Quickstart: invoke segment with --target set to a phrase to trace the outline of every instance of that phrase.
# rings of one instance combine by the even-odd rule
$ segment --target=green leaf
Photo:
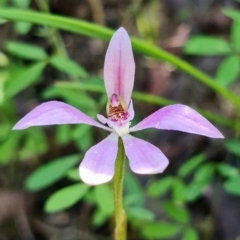
[[[7,0],[0,0],[0,5],[1,7],[5,7],[6,5]]]
[[[54,67],[60,71],[61,71],[73,77],[79,77],[84,78],[88,76],[88,75],[85,69],[82,68],[82,67],[72,60],[71,59],[54,56],[50,58],[50,64]]]
[[[226,9],[225,9],[221,12],[223,12],[223,14],[234,20],[238,22],[240,22],[240,12],[236,10]]]
[[[9,60],[7,56],[5,56],[7,55],[1,52],[0,53],[0,66],[3,67],[7,66],[9,64]]]
[[[27,8],[29,6],[30,2],[30,0],[12,0],[13,5],[19,8]]]
[[[194,178],[188,186],[185,186],[184,193],[185,202],[186,201],[191,202],[197,199],[202,193],[205,187],[209,184],[212,179],[213,178],[215,169],[216,169],[214,164],[209,163],[204,165],[199,168],[194,177]]]
[[[84,201],[90,204],[91,205],[96,205],[96,200],[95,196],[94,187],[93,190],[88,192],[84,197]],[[100,208],[95,208],[98,209]],[[109,218],[109,215],[108,216]]]
[[[218,163],[217,170],[221,176],[222,175],[224,177],[234,177],[238,175],[239,173],[238,169],[230,165],[223,163],[219,164]]]
[[[167,192],[171,187],[171,185],[174,180],[172,177],[166,177],[156,181],[152,182],[149,186],[147,190],[148,195],[152,197],[156,197],[161,195]]]
[[[18,34],[23,35],[27,34],[30,30],[32,26],[33,25],[27,22],[17,22],[14,24],[14,28],[15,30]]]
[[[81,151],[85,151],[89,149],[93,144],[92,127],[91,127],[88,125],[80,125],[76,126],[72,133],[72,137],[75,141],[75,143],[79,148]]]
[[[32,84],[36,82],[40,76],[46,64],[44,63],[36,63],[34,64],[33,64],[29,67],[25,69],[20,71],[18,76],[10,77],[10,78],[7,83],[5,89],[5,96],[6,98],[10,98],[28,87]]]
[[[237,56],[231,56],[227,57],[222,61],[217,70],[216,77],[216,82],[223,86],[227,86],[235,81],[240,71],[240,58]]]
[[[205,160],[205,155],[203,154],[198,154],[200,155],[196,155],[191,158],[181,165],[181,166],[178,171],[178,175],[182,177],[185,177],[190,174],[194,172],[193,171]]]
[[[113,195],[112,189],[110,188],[108,184],[101,184],[103,185],[96,186],[94,189],[95,199],[97,204],[102,211],[108,215],[109,215],[113,214],[114,210],[114,206]]]
[[[205,187],[209,184],[212,179],[214,175],[214,172],[216,168],[214,164],[209,163],[204,165],[199,168],[194,177],[194,178],[189,185],[185,187],[184,191],[185,201],[187,201],[191,202],[197,199],[202,193]]]
[[[199,239],[197,231],[195,229],[188,227],[190,228],[185,229],[183,235],[182,240],[197,240]]]
[[[99,209],[96,209],[93,215],[92,219],[91,223],[92,221],[93,226],[98,227],[102,226],[107,220],[109,217],[109,215],[105,213],[105,212],[98,208]]]
[[[0,139],[0,141],[5,140],[6,140],[13,135],[17,135],[19,134],[14,134],[12,131],[12,123],[8,122],[9,121],[3,122],[2,120],[1,124]],[[7,119],[7,117],[2,109],[0,107],[1,114],[5,116],[3,117],[6,117]],[[1,147],[1,143],[0,145]]]
[[[36,170],[26,179],[25,186],[29,191],[37,191],[45,188],[53,184],[65,176],[67,171],[71,168],[77,163],[79,162],[79,155],[70,155],[72,156],[68,156],[56,159],[40,167]]]
[[[9,53],[17,57],[28,60],[43,60],[47,58],[47,55],[45,51],[41,48],[35,45],[34,45],[27,43],[11,41],[7,41],[4,45],[4,49]]]
[[[132,204],[134,204],[134,206],[142,206],[144,201],[144,198],[142,188],[138,180],[135,175],[131,172],[130,171],[126,171],[125,173],[124,180],[124,188],[126,192],[126,195],[124,200],[125,202],[126,198],[134,200],[130,203],[130,200],[129,203]]]
[[[28,33],[32,26],[33,25],[27,22],[26,22],[19,21],[14,23],[14,28],[17,33],[21,35],[24,35]],[[12,0],[12,4],[16,7],[22,9],[27,9],[29,7],[30,1],[31,0]]]
[[[215,169],[215,165],[211,163],[207,163],[209,164],[206,164],[200,167],[196,173],[194,177],[194,182],[196,182],[202,184],[204,186],[208,184],[209,184],[212,179]]]
[[[4,101],[4,87],[6,82],[8,78],[8,72],[7,70],[4,70],[0,71],[0,104],[1,106]],[[0,67],[1,69],[1,64]]]
[[[55,127],[56,131],[55,134],[56,142],[60,145],[69,143],[71,140],[72,130],[72,126],[68,125],[58,125]]]
[[[165,201],[162,206],[167,215],[172,219],[181,223],[186,223],[188,222],[190,217],[188,211],[181,205],[174,203],[170,201]]]
[[[179,234],[182,228],[180,225],[176,224],[174,224],[162,221],[163,222],[146,223],[142,226],[142,230],[141,228],[144,237],[149,238],[170,238],[175,236]]]
[[[137,218],[137,220],[146,221],[153,221],[155,217],[154,213],[144,208],[138,207],[129,207],[131,208],[126,208],[126,210],[127,218],[136,220]]]
[[[204,187],[202,184],[193,182],[194,183],[191,183],[187,186],[185,188],[185,193],[184,191],[185,197],[185,201],[190,202],[191,202],[197,199],[202,194]]]
[[[220,55],[227,54],[231,52],[231,49],[228,43],[222,39],[220,38],[209,36],[199,35],[201,36],[196,36],[189,39],[183,49],[184,53],[188,54],[197,55]]]
[[[74,168],[72,169],[71,169],[68,171],[66,176],[71,180],[76,181],[80,181],[79,169],[78,168]]]
[[[240,141],[238,140],[226,140],[224,144],[227,150],[231,153],[239,157],[240,157]]]
[[[229,193],[230,194],[238,196],[240,196],[240,175],[239,175],[235,177],[233,177],[229,179],[224,183],[224,187],[225,191]]]
[[[25,138],[22,141],[21,143],[22,145],[21,149],[19,151],[19,159],[24,161],[25,160],[32,158],[34,158],[41,154],[43,154],[47,151],[49,146],[47,143],[45,135],[42,128],[30,128],[24,131]]]
[[[184,195],[185,189],[185,185],[183,181],[179,178],[175,177],[173,182],[172,183],[172,188],[173,200],[178,203],[179,203],[183,202],[185,198],[185,193]]]
[[[66,209],[72,206],[82,199],[89,189],[90,188],[86,184],[82,184],[78,183],[61,189],[52,194],[47,200],[44,206],[44,210],[49,213],[51,213],[61,211]]]
[[[19,140],[19,134],[18,134],[13,133],[9,135],[5,140],[0,142],[0,165],[4,165],[10,162],[11,160],[16,158],[16,153],[17,147]]]
[[[232,45],[233,50],[239,52],[240,50],[240,22],[236,21],[233,21],[232,23],[230,37],[231,43],[231,47]]]

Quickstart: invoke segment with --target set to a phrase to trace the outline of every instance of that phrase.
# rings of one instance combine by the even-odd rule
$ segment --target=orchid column
[[[86,153],[79,167],[79,173],[82,181],[89,185],[95,185],[104,183],[113,179],[116,227],[115,232],[115,240],[126,240],[126,216],[123,209],[122,198],[122,190],[125,155],[128,158],[130,167],[133,172],[140,174],[151,174],[160,173],[164,171],[168,164],[168,160],[164,154],[158,148],[143,140],[132,136],[128,133],[148,128],[162,129],[167,130],[174,130],[196,134],[214,138],[223,138],[222,134],[208,121],[194,110],[185,105],[177,104],[171,105],[160,109],[147,117],[135,126],[130,127],[134,115],[134,111],[131,96],[134,82],[135,66],[130,39],[125,29],[121,28],[114,33],[110,43],[106,55],[104,67],[104,80],[106,91],[108,96],[107,109],[107,116],[97,115],[99,122],[88,116],[77,109],[65,103],[57,101],[50,101],[42,104],[35,108],[18,122],[13,128],[14,130],[21,129],[25,129],[32,126],[68,124],[87,124],[101,128],[111,133],[102,141],[89,149]]]

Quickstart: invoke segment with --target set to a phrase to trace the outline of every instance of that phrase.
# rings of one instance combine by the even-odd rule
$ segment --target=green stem
[[[126,234],[127,220],[125,212],[123,208],[123,195],[122,197],[123,191],[123,180],[124,176],[125,156],[123,143],[121,138],[119,138],[118,143],[118,151],[117,158],[115,164],[115,171],[113,181],[114,204],[115,206],[115,233],[114,231],[115,240],[126,240]]]

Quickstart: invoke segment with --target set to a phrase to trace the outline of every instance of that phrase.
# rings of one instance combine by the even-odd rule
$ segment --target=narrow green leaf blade
[[[143,202],[144,202],[144,198],[142,188],[138,180],[134,174],[132,172],[128,171],[127,171],[125,175],[124,182],[124,188],[126,192],[126,194],[125,201],[127,197],[133,199],[134,199],[134,206],[142,206]],[[132,203],[133,205],[133,202]]]
[[[82,67],[72,60],[67,58],[63,58],[55,56],[54,56],[50,58],[50,64],[54,67],[60,71],[61,71],[73,77],[81,77],[83,78],[88,76],[87,72]]]
[[[95,199],[97,204],[103,212],[107,214],[107,215],[111,215],[114,211],[114,207],[113,194],[112,190],[109,186],[108,184],[101,184],[103,185],[96,186],[94,189]]]
[[[209,184],[213,177],[215,169],[215,165],[211,163],[207,163],[209,164],[202,165],[199,169],[198,167],[198,170],[194,176],[194,182],[202,184],[204,186],[208,184]]]
[[[193,182],[191,183],[187,186],[185,188],[185,193],[184,191],[185,197],[185,201],[190,202],[194,201],[195,200],[200,196],[201,196],[202,192],[204,188],[204,186],[202,184]]]
[[[171,177],[166,177],[156,181],[152,182],[149,186],[147,190],[148,195],[152,197],[156,197],[161,195],[167,192],[171,187],[172,183],[175,180]]]
[[[220,38],[209,36],[199,35],[201,36],[196,36],[189,39],[183,49],[183,52],[187,54],[196,55],[222,55],[227,54],[231,52],[231,49],[228,43],[222,39]]]
[[[142,226],[142,232],[145,238],[170,238],[175,236],[179,234],[181,230],[182,227],[180,225],[176,224],[168,223],[169,222],[160,221],[162,222],[147,223]]]
[[[190,217],[188,212],[183,206],[183,205],[176,204],[170,201],[165,201],[163,204],[163,208],[167,215],[172,219],[181,223],[187,223],[189,221]]]
[[[19,140],[19,136],[15,134],[11,134],[3,141],[1,141],[0,148],[0,165],[4,165],[9,163],[10,161],[14,159],[16,155],[14,154],[16,153]],[[2,128],[1,130],[3,131]]]
[[[5,67],[9,64],[9,60],[7,56],[7,55],[2,52],[0,52],[0,67]]]
[[[222,61],[217,70],[216,77],[216,82],[219,84],[223,86],[227,86],[234,82],[236,79],[240,71],[240,60],[239,56],[234,56],[236,55],[227,57]]]
[[[99,208],[100,209],[96,209],[96,211],[94,213],[91,221],[94,227],[98,227],[102,225],[106,222],[109,217],[109,215],[107,214]]]
[[[30,30],[32,26],[33,25],[27,22],[17,22],[14,24],[14,28],[15,30],[19,35],[23,35],[27,34]]]
[[[17,57],[28,60],[43,60],[47,58],[47,55],[45,51],[41,48],[35,45],[34,45],[27,43],[12,41],[7,41],[4,46],[5,51]]]
[[[236,10],[227,9],[223,9],[223,11],[222,11],[224,15],[225,15],[234,20],[238,22],[240,22],[240,12]]]
[[[28,87],[32,84],[36,82],[39,78],[41,76],[42,72],[46,65],[45,63],[36,63],[34,64],[20,72],[19,76],[11,77],[10,78],[7,83],[5,89],[5,98],[10,98],[12,97],[23,90]]]
[[[239,175],[235,177],[233,177],[229,179],[224,183],[224,187],[225,191],[229,193],[230,194],[238,196],[240,196],[240,175]]]
[[[234,51],[240,51],[240,22],[236,21],[233,21],[232,23],[230,36],[231,44],[232,47]]]
[[[78,168],[75,168],[71,169],[67,172],[66,177],[70,179],[71,180],[76,181],[80,181],[79,169]]]
[[[185,177],[193,172],[205,159],[205,155],[203,154],[199,154],[197,155],[196,155],[187,160],[186,162],[182,164],[178,171],[178,175],[182,177]]]
[[[68,156],[56,159],[40,167],[31,174],[30,175],[26,180],[25,185],[26,189],[30,191],[37,191],[45,188],[51,185],[56,182],[60,179],[65,176],[67,171],[71,168],[78,162],[79,162],[79,156],[77,155],[70,155],[72,156]]]
[[[221,163],[222,164],[218,164],[217,169],[217,170],[221,176],[226,177],[234,177],[238,175],[239,173],[238,169],[237,168],[230,165],[229,164]]]
[[[172,189],[172,193],[173,199],[176,203],[180,203],[184,202],[185,198],[185,184],[181,178],[175,177],[174,180],[171,185]]]
[[[233,154],[240,157],[240,141],[238,140],[226,140],[224,144],[227,150]]]
[[[82,199],[89,189],[89,188],[90,187],[85,184],[78,183],[61,189],[52,194],[48,199],[45,204],[44,208],[46,212],[51,213],[61,211],[66,209],[72,206]]]
[[[30,2],[30,0],[12,0],[13,5],[19,8],[27,8],[29,6]]]
[[[197,231],[195,229],[188,227],[190,228],[185,229],[182,239],[183,240],[198,240],[199,238]]]
[[[129,207],[131,208],[126,208],[126,210],[127,218],[132,219],[144,221],[153,221],[155,216],[154,213],[144,208],[138,207]]]

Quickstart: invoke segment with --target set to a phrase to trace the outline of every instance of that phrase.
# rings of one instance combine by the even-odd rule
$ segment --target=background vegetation
[[[240,239],[240,174],[239,170],[240,164],[240,88],[239,84],[240,62],[240,14],[238,1],[175,0],[139,0],[135,1],[125,0],[58,0],[54,1],[40,0],[0,0],[0,33],[0,74],[0,240],[11,239],[33,240],[37,239],[80,240],[110,240],[113,227],[113,205],[111,183],[93,187],[86,186],[79,178],[77,168],[87,149],[108,134],[85,125],[70,125],[47,127],[36,127],[21,131],[11,131],[12,126],[23,116],[40,103],[52,99],[64,101],[78,108],[95,118],[97,113],[105,113],[106,98],[102,77],[104,57],[109,40],[114,30],[121,26],[125,27],[132,39],[136,64],[136,74],[133,98],[136,115],[133,125],[160,107],[176,102],[189,105],[201,113],[220,129],[226,140],[213,140],[200,136],[177,132],[149,130],[134,134],[139,137],[148,140],[158,146],[170,160],[170,165],[163,175],[143,176],[133,174],[127,166],[125,178],[125,207],[129,221],[128,240],[135,239],[227,240]]]

